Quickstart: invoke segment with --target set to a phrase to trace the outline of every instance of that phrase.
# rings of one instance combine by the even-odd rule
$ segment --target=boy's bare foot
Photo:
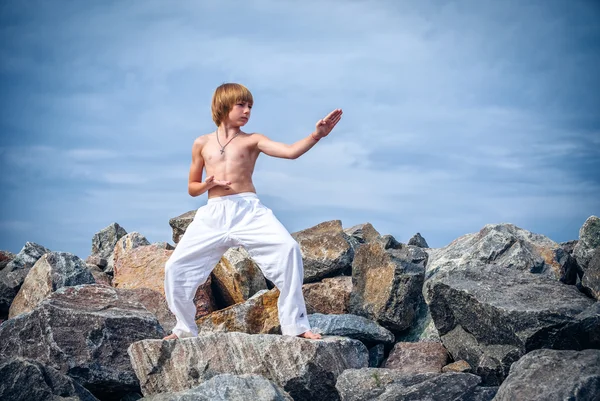
[[[167,340],[178,339],[178,336],[174,333],[171,334],[163,338],[163,340]]]
[[[322,339],[322,337],[320,334],[314,333],[313,332],[309,330],[297,336],[299,337],[309,339]]]

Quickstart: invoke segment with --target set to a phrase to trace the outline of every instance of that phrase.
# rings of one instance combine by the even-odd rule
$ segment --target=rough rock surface
[[[452,400],[461,401],[491,401],[497,388],[489,388],[477,387],[481,380],[478,376],[466,373],[450,373],[438,374],[434,373],[416,374],[407,374],[403,372],[391,369],[363,368],[365,369],[349,369],[343,372],[338,378],[336,385],[341,401],[360,401],[371,400],[384,401],[403,400],[426,401]]]
[[[144,396],[169,391],[179,391],[193,387],[221,373],[244,374],[259,374],[279,385],[292,396],[294,400],[335,400],[339,399],[334,387],[336,379],[340,373],[347,369],[366,367],[368,362],[367,349],[360,341],[336,337],[315,341],[289,336],[265,335],[250,335],[242,333],[220,333],[200,336],[183,340],[163,341],[146,340],[133,343],[128,350],[133,365],[140,382]]]
[[[51,293],[62,287],[79,285],[84,284],[94,284],[95,280],[93,276],[86,266],[84,261],[78,257],[70,253],[60,252],[50,252],[43,255],[34,265],[30,270],[20,290],[14,299],[9,310],[9,319],[22,313],[29,312]]]
[[[175,244],[177,244],[185,232],[190,223],[192,222],[196,214],[197,210],[191,210],[179,216],[170,219],[169,223],[172,228],[173,233],[172,237]]]
[[[28,360],[17,358],[8,360],[0,361],[0,400],[13,401],[58,401],[62,400],[77,401],[97,401],[97,399],[87,390],[73,379],[61,373],[55,369],[33,360]]]
[[[109,273],[113,272],[114,268],[118,263],[118,259],[129,251],[137,248],[150,245],[150,242],[141,234],[137,232],[133,232],[125,235],[118,240],[114,248],[113,253],[113,263],[112,270],[110,266],[105,269]]]
[[[148,288],[136,288],[119,292],[119,296],[131,302],[138,302],[144,306],[150,313],[155,316],[166,333],[170,333],[176,323],[176,319],[169,309],[165,297],[156,291]]]
[[[349,313],[349,302],[352,289],[352,276],[339,276],[337,277],[323,279],[321,282],[304,284],[302,288],[308,314],[316,313],[329,314],[345,314]]]
[[[584,271],[587,267],[595,249],[600,248],[600,218],[596,216],[590,216],[584,223],[579,232],[579,240],[573,250],[573,254],[579,265]]]
[[[429,248],[429,247],[425,239],[425,238],[422,237],[420,233],[416,233],[408,242],[408,245],[413,245],[422,248]]]
[[[579,292],[574,286],[565,285],[551,278],[510,269],[504,269],[493,266],[484,266],[464,269],[438,275],[437,279],[426,282],[426,292],[432,317],[445,346],[455,360],[464,359],[474,368],[474,372],[482,377],[487,385],[499,385],[506,376],[510,365],[525,353],[538,348],[575,349],[600,348],[600,305]]]
[[[173,250],[176,248],[167,242],[155,242],[150,245],[154,245],[156,248],[168,250]]]
[[[543,235],[535,234],[510,224],[491,224],[485,226],[477,233],[465,235],[455,240],[447,246],[431,252],[427,267],[426,279],[430,279],[439,273],[453,271],[475,266],[492,265],[548,276],[570,284],[575,284],[579,273],[579,268],[574,259],[558,244]]]
[[[574,248],[578,242],[578,240],[570,240],[572,241],[568,241],[559,243],[560,246],[568,253],[572,255],[574,250]]]
[[[143,397],[144,401],[250,401],[294,401],[291,397],[279,386],[259,375],[253,374],[238,375],[226,374],[222,374],[213,377],[210,379],[191,389],[175,393],[159,394]]]
[[[278,315],[277,303],[280,292],[276,289],[259,291],[247,301],[212,313],[197,320],[197,325],[200,333],[227,332],[242,332],[250,334],[277,334],[281,333]]]
[[[6,265],[4,269],[0,270],[0,320],[8,317],[10,305],[20,289],[29,271],[41,256],[51,251],[40,245],[31,242],[27,242],[18,254]]]
[[[582,278],[581,283],[584,292],[597,300],[600,300],[600,248],[596,248],[591,257],[585,270],[585,272]]]
[[[307,316],[313,332],[317,332],[323,335],[327,335],[342,336],[359,340],[368,345],[376,343],[382,343],[393,344],[395,339],[394,335],[388,330],[384,328],[372,321],[363,317],[349,314],[339,315],[312,314]]]
[[[385,344],[379,343],[369,349],[369,367],[373,367],[376,368],[380,367],[383,362],[385,358]]]
[[[513,401],[517,400],[538,401],[564,400],[591,401],[597,400],[600,393],[600,350],[566,351],[560,351],[543,349],[534,351],[524,356],[510,367],[510,373],[498,390],[495,400],[500,401]]]
[[[112,272],[114,263],[113,258],[113,254],[115,246],[120,238],[126,235],[127,233],[120,225],[114,222],[95,234],[92,240],[91,255],[89,256],[97,256],[106,260],[107,264],[105,270]]]
[[[107,266],[108,262],[107,260],[97,255],[90,255],[85,261],[87,265],[88,264],[94,265],[101,269],[103,269]]]
[[[418,342],[422,341],[439,342],[441,341],[439,334],[431,317],[427,303],[423,300],[419,303],[416,316],[415,321],[411,327],[403,332],[398,334],[396,340],[402,342]]]
[[[94,278],[96,284],[100,284],[108,286],[112,286],[112,281],[113,277],[105,272],[99,267],[94,264],[85,263],[87,268]]]
[[[13,260],[16,256],[16,255],[11,252],[3,250],[0,250],[0,270],[4,269],[9,262]]]
[[[380,233],[369,223],[364,223],[345,229],[344,228],[344,232],[358,241],[361,244],[376,241],[381,239]]]
[[[230,306],[245,301],[258,292],[267,288],[267,283],[258,265],[253,261],[248,253],[243,247],[238,248],[230,248],[223,256],[212,272],[212,279],[215,299],[220,308]]]
[[[352,262],[354,255],[354,250],[352,246],[348,235],[344,233],[340,220],[336,220],[321,223],[315,226],[293,234],[292,235],[299,244],[303,255],[304,271],[304,283],[317,281],[324,278],[340,274],[351,269]]]
[[[468,362],[464,361],[465,360],[461,360],[449,364],[443,367],[442,370],[443,373],[452,372],[454,372],[471,373],[472,369]]]
[[[418,307],[422,300],[421,294],[424,276],[424,262],[415,263],[409,247],[405,246],[400,249],[385,249],[383,242],[376,241],[364,244],[359,248],[355,256],[352,269],[352,277],[353,287],[350,299],[350,309],[351,313],[366,317],[391,330],[400,331],[409,328],[414,322]]]
[[[383,367],[401,371],[407,374],[430,373],[441,373],[442,368],[448,363],[448,353],[441,343],[429,342],[424,342],[410,343],[400,342],[395,344],[386,361]]]
[[[31,312],[17,316],[4,322],[0,326],[0,359],[18,357],[34,359],[72,377],[89,390],[99,399],[108,399],[117,398],[129,392],[139,391],[139,384],[126,353],[127,348],[132,342],[150,338],[160,338],[165,335],[155,317],[140,303],[130,301],[121,295],[126,291],[93,284],[61,288],[52,294]]]

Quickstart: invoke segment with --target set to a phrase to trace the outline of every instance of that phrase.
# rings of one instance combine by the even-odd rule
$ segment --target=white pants
[[[300,247],[274,215],[270,209],[262,205],[255,193],[241,193],[209,199],[207,205],[200,208],[165,266],[165,292],[169,307],[178,320],[173,332],[180,338],[199,335],[195,320],[196,308],[193,301],[197,288],[205,282],[223,254],[231,247],[243,246],[261,269],[265,277],[276,285],[280,292],[278,303],[278,311],[282,334],[295,336],[310,330],[302,291],[303,275],[303,267]]]

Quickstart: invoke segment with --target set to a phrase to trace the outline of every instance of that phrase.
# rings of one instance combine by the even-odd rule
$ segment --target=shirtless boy
[[[259,133],[245,133],[240,130],[249,120],[253,103],[252,95],[244,86],[232,83],[220,85],[215,91],[212,102],[212,116],[217,127],[216,131],[196,139],[192,148],[192,160],[189,176],[188,191],[191,196],[198,196],[208,191],[208,204],[200,208],[165,266],[165,291],[168,304],[178,321],[172,332],[165,340],[197,336],[198,330],[194,319],[196,310],[193,299],[199,285],[205,282],[215,266],[227,249],[231,247],[243,246],[261,269],[265,277],[279,288],[278,311],[282,334],[314,339],[322,338],[310,330],[302,291],[303,275],[302,255],[298,244],[268,208],[263,205],[258,198],[252,180],[256,160],[261,153],[280,158],[295,159],[311,149],[319,140],[328,135],[342,117],[342,109],[336,109],[316,124],[316,129],[308,136],[290,145],[274,141]],[[207,171],[203,181],[203,170]]]

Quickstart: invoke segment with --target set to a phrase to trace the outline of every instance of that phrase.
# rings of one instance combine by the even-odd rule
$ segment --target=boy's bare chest
[[[207,143],[204,147],[202,153],[203,158],[206,164],[219,164],[227,162],[244,163],[254,163],[258,155],[255,144],[244,137],[237,137],[230,140],[218,142],[214,138]]]

